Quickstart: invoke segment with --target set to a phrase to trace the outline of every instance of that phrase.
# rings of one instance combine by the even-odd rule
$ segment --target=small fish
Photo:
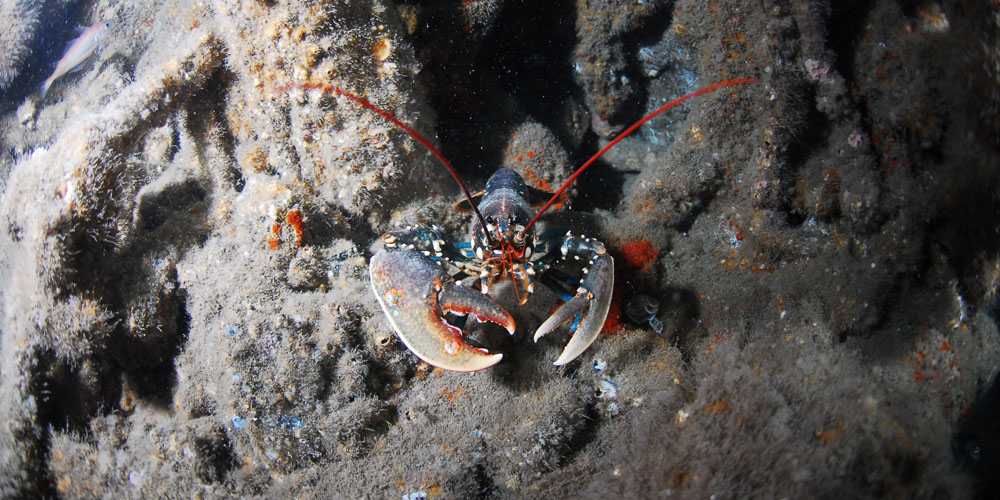
[[[44,82],[41,88],[41,96],[44,98],[49,88],[55,80],[70,72],[80,69],[84,61],[92,55],[99,46],[102,35],[111,26],[111,22],[100,22],[85,30],[80,36],[73,41],[60,60],[51,76]]]

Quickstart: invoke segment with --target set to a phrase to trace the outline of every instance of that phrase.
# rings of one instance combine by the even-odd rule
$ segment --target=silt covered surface
[[[36,90],[55,62],[12,56],[0,113],[0,305],[0,492],[6,497],[486,498],[653,497],[987,497],[996,493],[998,366],[997,302],[1000,167],[997,128],[1000,14],[995,3],[879,2],[340,2],[243,2],[60,3],[57,10],[23,1],[13,12],[31,13],[25,29],[113,21],[100,51],[82,69],[57,81],[43,100]],[[704,95],[647,123],[579,178],[561,209],[545,215],[540,231],[564,228],[602,240],[616,260],[615,297],[605,332],[576,362],[552,367],[568,336],[563,330],[532,344],[530,335],[558,303],[542,286],[521,308],[508,286],[495,290],[518,322],[516,336],[490,326],[473,326],[469,336],[505,355],[499,366],[469,375],[442,371],[422,363],[400,343],[370,289],[367,265],[385,231],[408,224],[437,225],[455,241],[467,240],[472,218],[453,209],[460,191],[420,144],[372,112],[323,88],[331,84],[367,98],[424,134],[446,154],[475,192],[498,167],[512,167],[537,189],[551,191],[619,131],[663,103],[713,82],[744,76],[757,81]],[[659,303],[652,322],[624,313],[640,301]]]

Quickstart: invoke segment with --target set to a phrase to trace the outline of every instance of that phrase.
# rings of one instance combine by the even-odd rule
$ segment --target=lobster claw
[[[554,364],[558,366],[568,363],[577,357],[593,343],[603,328],[611,303],[614,278],[614,259],[606,253],[601,253],[593,258],[586,272],[586,276],[574,297],[560,306],[537,330],[534,335],[535,343],[540,338],[571,319],[579,312],[584,316],[574,331],[570,340]]]
[[[515,323],[511,315],[490,297],[456,283],[434,260],[415,250],[401,248],[390,250],[382,249],[370,261],[370,281],[378,301],[400,339],[410,350],[427,363],[448,370],[464,372],[480,370],[498,363],[502,358],[502,354],[489,354],[486,350],[471,346],[463,340],[461,329],[450,324],[444,318],[444,313],[471,314],[480,322],[490,321],[504,327],[513,335]]]

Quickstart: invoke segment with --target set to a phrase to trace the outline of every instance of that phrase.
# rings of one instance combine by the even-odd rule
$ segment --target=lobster
[[[411,352],[427,363],[447,370],[465,372],[485,369],[499,362],[504,355],[468,343],[461,327],[448,320],[448,314],[466,318],[470,315],[480,322],[488,321],[503,326],[512,336],[515,331],[514,318],[489,294],[490,286],[510,276],[521,306],[527,301],[537,279],[554,290],[564,301],[534,332],[534,342],[568,321],[571,337],[554,364],[563,365],[578,357],[596,340],[608,315],[614,284],[614,260],[601,241],[557,230],[536,236],[534,228],[539,217],[558,200],[579,175],[616,144],[655,116],[692,98],[721,88],[753,83],[757,79],[750,77],[725,80],[705,87],[667,103],[629,127],[595,154],[573,173],[530,220],[529,189],[519,174],[508,168],[501,168],[489,178],[478,203],[448,160],[425,138],[390,113],[361,97],[335,86],[323,86],[323,91],[345,97],[378,114],[418,141],[444,165],[459,185],[477,219],[468,242],[448,243],[437,228],[411,227],[386,233],[380,238],[384,246],[369,261],[370,280],[375,297],[399,338]],[[585,260],[580,281],[556,266],[569,257]],[[461,284],[467,277],[478,278],[479,292]]]

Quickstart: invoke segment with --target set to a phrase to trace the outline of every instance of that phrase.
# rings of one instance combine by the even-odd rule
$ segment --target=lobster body
[[[454,371],[472,371],[486,368],[500,361],[502,354],[493,354],[465,343],[462,329],[446,321],[447,315],[474,316],[479,322],[490,321],[505,327],[512,335],[515,330],[514,320],[504,308],[487,294],[492,284],[510,277],[522,305],[528,300],[537,275],[566,301],[535,333],[534,341],[570,319],[573,337],[555,364],[562,365],[577,357],[596,339],[607,316],[613,285],[613,261],[599,241],[572,235],[565,231],[548,233],[537,239],[532,227],[525,228],[531,214],[525,182],[514,170],[499,169],[489,180],[478,207],[486,224],[474,225],[469,243],[447,244],[438,230],[418,227],[385,233],[382,238],[384,248],[371,259],[370,274],[374,292],[397,334],[412,352],[430,364]],[[587,259],[588,267],[583,270],[585,277],[582,281],[552,267],[569,256]],[[461,285],[455,278],[478,277],[481,293]]]
[[[527,200],[527,188],[519,174],[508,168],[501,168],[491,176],[487,183],[484,194],[478,207],[488,223],[486,227],[474,226],[472,241],[475,250],[479,248],[495,250],[497,245],[490,245],[493,234],[499,235],[502,241],[508,243],[517,251],[523,250],[534,238],[527,234],[519,235],[532,216],[530,206]]]
[[[519,174],[508,168],[501,168],[490,177],[478,208],[486,221],[486,226],[474,225],[471,242],[474,257],[482,262],[480,274],[483,292],[487,294],[490,284],[503,280],[508,272],[515,281],[515,285],[527,282],[521,304],[525,302],[530,291],[531,284],[530,277],[523,274],[529,272],[525,264],[533,253],[534,231],[533,227],[526,233],[525,226],[531,217],[530,205],[527,199],[527,188]]]
[[[480,203],[476,206],[465,184],[447,159],[425,138],[385,110],[356,95],[334,86],[323,87],[324,91],[343,96],[376,113],[404,131],[427,148],[448,170],[461,188],[477,217],[469,242],[448,244],[437,229],[420,227],[388,232],[381,237],[385,247],[370,260],[370,277],[374,293],[397,334],[412,352],[429,364],[455,371],[475,371],[497,364],[503,357],[464,342],[463,330],[445,319],[449,313],[501,324],[513,335],[516,327],[510,314],[487,294],[491,285],[510,276],[521,304],[525,303],[532,291],[536,276],[565,302],[535,331],[534,341],[568,321],[572,337],[554,364],[562,365],[572,361],[591,345],[601,331],[610,307],[614,278],[614,262],[600,241],[559,231],[536,235],[533,226],[541,215],[556,202],[574,180],[607,151],[652,118],[695,97],[724,88],[755,83],[755,77],[745,77],[720,81],[668,102],[630,126],[579,167],[539,211],[529,220],[531,207],[527,199],[528,188],[517,172],[503,167],[489,179]],[[557,268],[558,263],[570,257],[586,262],[582,281]],[[462,285],[459,281],[467,277],[478,277],[482,294]]]

